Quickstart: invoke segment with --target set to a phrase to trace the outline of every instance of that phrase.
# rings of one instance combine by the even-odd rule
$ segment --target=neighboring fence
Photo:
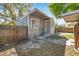
[[[15,42],[19,40],[27,39],[28,36],[27,31],[28,33],[27,27],[20,26],[14,27],[9,27],[11,26],[5,27],[1,27],[0,25],[0,44],[8,43],[13,42]]]
[[[66,33],[73,33],[74,31],[74,29],[72,28],[55,28],[55,32],[59,32]]]

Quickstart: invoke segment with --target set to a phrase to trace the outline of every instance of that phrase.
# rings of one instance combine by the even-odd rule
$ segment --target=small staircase
[[[44,43],[47,39],[45,38],[47,38],[51,35],[47,34],[45,34],[40,36],[36,36],[30,40],[32,41],[32,42],[40,44]]]

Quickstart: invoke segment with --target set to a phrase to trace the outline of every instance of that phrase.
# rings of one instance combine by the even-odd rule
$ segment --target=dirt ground
[[[0,51],[0,56],[79,56],[79,53],[74,51],[74,45],[72,44],[68,45],[67,43],[69,43],[69,40],[68,42],[66,38],[58,39],[58,40],[50,38],[46,38],[48,39],[36,40],[34,39],[27,42],[26,40],[20,41],[17,43],[17,42],[14,44],[9,45],[9,47],[8,48],[4,48],[1,50]]]

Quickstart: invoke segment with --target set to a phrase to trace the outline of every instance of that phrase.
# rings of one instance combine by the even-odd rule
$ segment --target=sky
[[[50,17],[52,16],[52,15],[49,9],[48,8],[48,4],[46,3],[33,3],[32,6],[34,8],[36,8],[40,10],[44,13]]]

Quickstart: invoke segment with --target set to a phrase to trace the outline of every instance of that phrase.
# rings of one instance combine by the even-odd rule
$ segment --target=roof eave
[[[30,15],[35,11],[39,12],[41,14],[50,19],[51,18],[39,10],[35,8],[28,14]]]

